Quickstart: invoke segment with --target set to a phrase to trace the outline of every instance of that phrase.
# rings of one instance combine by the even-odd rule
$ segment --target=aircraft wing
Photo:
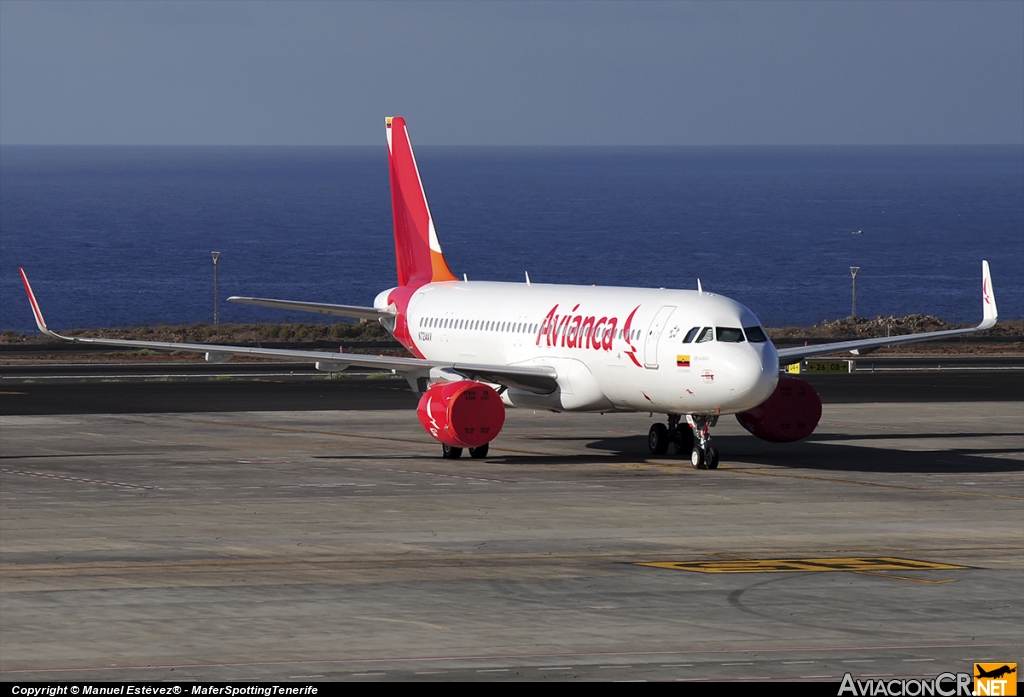
[[[376,308],[295,301],[272,299],[232,296],[226,299],[231,302],[269,307],[281,309],[315,313],[361,319],[379,319],[383,317],[392,317],[396,314],[390,310],[380,310]]]
[[[982,261],[983,320],[978,326],[971,328],[920,333],[916,334],[847,341],[781,349],[778,352],[780,366],[796,363],[805,358],[832,353],[847,351],[855,355],[863,355],[879,348],[891,345],[921,342],[975,333],[992,328],[999,319],[991,279],[988,261]]]
[[[214,363],[226,361],[233,355],[249,355],[288,360],[308,361],[316,364],[317,369],[327,371],[340,371],[351,365],[395,371],[399,373],[425,373],[434,368],[445,369],[468,378],[542,394],[552,393],[557,387],[557,372],[553,367],[537,366],[508,366],[435,361],[417,358],[379,356],[359,354],[206,344],[72,337],[57,334],[47,327],[39,306],[23,269],[19,269],[27,292],[37,326],[44,335],[67,341],[115,347],[175,351],[205,354],[206,360]]]

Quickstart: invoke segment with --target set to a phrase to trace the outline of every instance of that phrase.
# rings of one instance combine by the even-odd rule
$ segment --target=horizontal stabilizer
[[[361,319],[375,320],[394,316],[393,312],[370,307],[353,306],[285,300],[231,296],[227,300],[231,302],[282,309]]]

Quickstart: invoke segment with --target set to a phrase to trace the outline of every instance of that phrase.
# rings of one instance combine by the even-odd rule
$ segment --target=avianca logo
[[[432,413],[431,408],[432,396],[428,398],[425,411],[428,415],[431,425],[430,432],[432,436],[437,437],[440,429],[439,425]]]
[[[536,339],[537,346],[589,349],[600,351],[612,351],[618,330],[619,319],[615,317],[600,317],[577,314],[579,304],[575,305],[569,313],[562,315],[557,314],[560,305],[556,304],[549,312],[541,324]],[[632,345],[632,321],[639,308],[639,304],[629,315],[622,327],[622,339],[626,344],[626,353],[636,365],[640,365],[635,355],[636,348]]]

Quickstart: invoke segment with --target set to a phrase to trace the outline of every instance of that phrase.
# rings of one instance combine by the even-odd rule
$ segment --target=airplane
[[[1011,668],[1009,665],[1004,665],[998,668],[988,671],[981,668],[980,665],[976,664],[978,674],[973,677],[979,678],[992,678],[997,679],[1016,672],[1016,667]]]
[[[810,383],[780,374],[780,368],[813,356],[846,351],[859,356],[885,346],[971,334],[994,327],[998,316],[988,262],[982,261],[983,320],[977,327],[778,349],[772,344],[754,313],[731,298],[704,291],[698,279],[696,291],[531,283],[528,272],[523,283],[460,280],[452,272],[441,249],[403,117],[389,117],[386,126],[398,285],[380,292],[370,307],[233,296],[228,301],[260,306],[379,321],[414,357],[392,357],[296,350],[61,336],[48,328],[24,270],[20,269],[38,329],[48,336],[69,341],[110,346],[202,353],[213,364],[241,354],[313,362],[320,371],[340,371],[351,365],[387,370],[404,375],[413,391],[421,395],[416,414],[423,428],[442,445],[442,457],[456,459],[467,449],[471,457],[483,458],[504,424],[506,406],[558,412],[656,412],[667,416],[648,431],[650,453],[663,456],[671,445],[697,469],[715,469],[720,458],[709,431],[723,415],[733,414],[751,434],[770,442],[791,442],[810,436],[821,418],[821,401]]]

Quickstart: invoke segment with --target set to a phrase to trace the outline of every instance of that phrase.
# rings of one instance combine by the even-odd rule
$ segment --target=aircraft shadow
[[[1024,461],[985,456],[1006,453],[1020,453],[1020,448],[992,447],[971,447],[924,451],[902,450],[883,447],[898,436],[885,435],[876,437],[857,437],[865,445],[828,444],[828,440],[853,440],[844,436],[814,438],[796,443],[778,444],[762,441],[751,436],[715,436],[714,442],[726,463],[737,462],[833,472],[846,471],[928,473],[983,473],[1016,472],[1024,470]],[[647,453],[647,439],[641,435],[596,440],[586,444],[587,448],[615,453],[627,461],[645,460],[651,457]],[[1005,434],[919,434],[897,438],[947,438],[1009,435]],[[872,440],[878,440],[879,447],[870,446]]]
[[[872,434],[852,435],[828,434],[814,435],[810,440],[815,442],[838,441],[879,440],[902,440],[948,438],[975,438],[998,437],[1022,437],[1024,433],[1017,433],[995,432],[991,433],[969,432],[959,433],[925,433],[903,434]]]

